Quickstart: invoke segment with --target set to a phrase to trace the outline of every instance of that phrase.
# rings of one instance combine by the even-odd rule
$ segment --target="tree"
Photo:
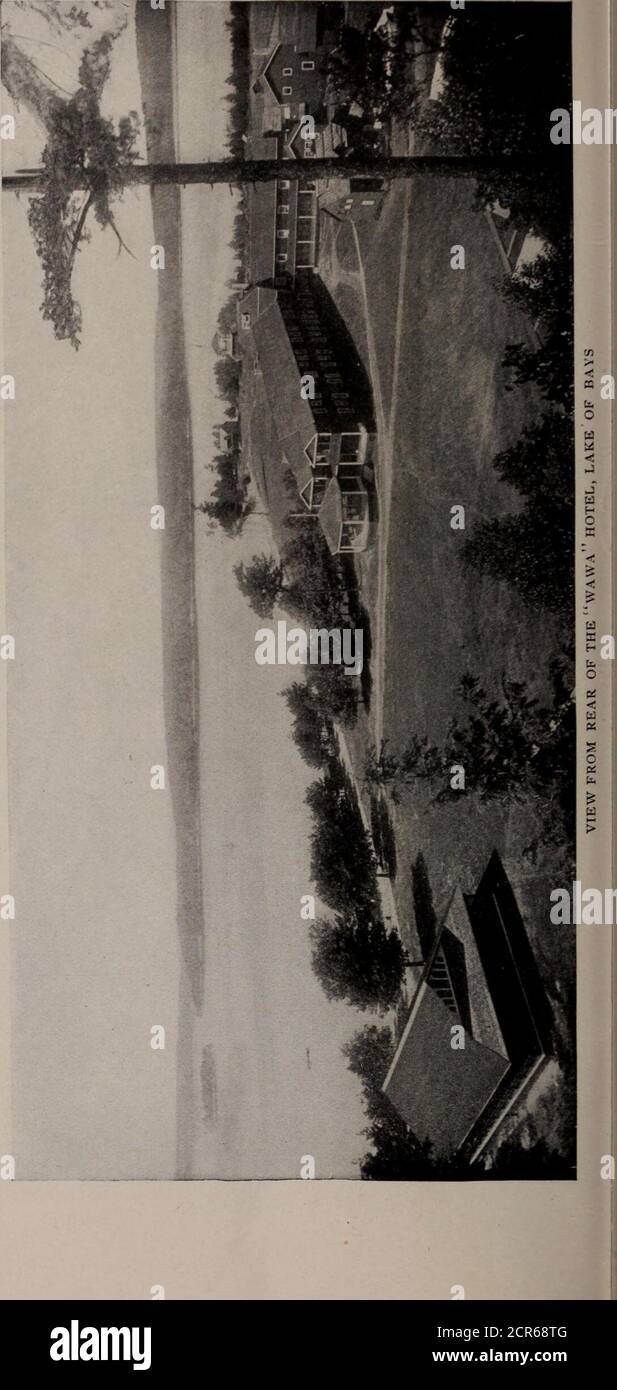
[[[500,801],[508,803],[534,797],[541,801],[546,812],[542,843],[570,843],[574,833],[575,704],[568,687],[569,663],[560,657],[552,662],[549,671],[553,692],[553,706],[542,707],[537,698],[531,696],[525,683],[502,678],[502,699],[488,696],[477,677],[467,673],[460,682],[459,695],[465,711],[451,721],[442,747],[432,744],[426,735],[412,737],[400,755],[391,754],[386,743],[369,760],[367,775],[374,785],[389,786],[395,794],[416,783],[424,783],[435,792],[434,800],[438,803],[459,798],[465,793],[451,785],[452,767],[464,767],[466,793],[476,794],[481,802]]]
[[[56,101],[49,108],[47,118],[49,137],[42,154],[41,196],[29,201],[28,220],[43,271],[42,317],[52,322],[56,338],[69,340],[76,349],[79,345],[81,312],[72,295],[71,284],[75,260],[81,246],[88,238],[86,223],[90,210],[100,227],[111,227],[122,249],[125,245],[117,228],[112,210],[112,201],[121,194],[126,182],[127,171],[136,158],[137,116],[134,112],[120,121],[117,129],[100,112],[100,93],[110,71],[111,38],[106,34],[85,51],[80,65],[78,90],[69,102]]]
[[[358,699],[354,681],[346,675],[342,666],[320,665],[309,668],[307,678],[313,698],[324,715],[347,726],[353,725],[357,717]]]
[[[439,147],[466,153],[500,153],[514,157],[523,151],[531,152],[547,142],[551,128],[550,115],[554,107],[568,107],[571,97],[571,33],[568,15],[561,17],[529,7],[485,3],[480,7],[469,7],[465,13],[449,15],[442,46],[442,85],[438,99],[428,103],[422,125],[424,133],[432,138]]]
[[[233,568],[240,590],[248,600],[253,611],[261,618],[271,618],[273,608],[283,593],[290,592],[284,582],[284,568],[273,556],[262,553],[254,556],[250,565],[241,563]]]
[[[3,177],[3,189],[38,195],[30,219],[44,272],[44,312],[51,321],[55,335],[78,347],[81,315],[70,288],[76,254],[86,235],[86,220],[91,206],[101,226],[111,226],[123,247],[110,207],[126,187],[137,185],[244,184],[272,180],[284,172],[286,178],[302,179],[307,175],[303,162],[277,159],[249,160],[235,156],[221,160],[195,163],[138,163],[135,150],[136,118],[133,112],[119,121],[117,129],[100,114],[101,91],[109,72],[109,50],[113,36],[107,34],[83,54],[77,93],[68,100],[60,96],[21,51],[10,35],[4,38],[2,80],[15,102],[25,101],[48,133],[41,169]],[[366,156],[345,159],[345,175],[396,178],[417,174],[436,177],[467,177],[487,171],[511,173],[518,157],[507,142],[505,157],[499,144],[492,141],[488,158],[483,153],[406,156]],[[528,145],[520,163],[528,178],[534,166],[537,177],[556,167],[564,173],[569,167],[562,147],[547,142]],[[312,179],[341,176],[341,160],[334,156],[310,160]],[[466,71],[476,74],[475,57]],[[453,143],[450,148],[459,151],[461,143]]]
[[[363,30],[343,23],[340,27],[337,44],[328,55],[327,74],[329,102],[339,103],[341,108],[337,115],[352,136],[357,125],[366,129],[366,122],[377,115],[384,120],[397,115],[408,119],[415,114],[421,99],[421,90],[415,66],[416,59],[439,52],[439,38],[444,22],[430,17],[427,25],[423,8],[406,4],[393,7],[387,23],[378,29],[368,22]],[[364,115],[356,120],[347,114],[347,108],[355,103],[362,109]]]
[[[359,919],[354,915],[339,916],[333,921],[316,921],[311,926],[312,961],[313,969],[330,1000],[345,1000],[362,1010],[369,1008],[383,1012],[395,1002],[401,986],[406,958],[398,935],[393,931],[388,932],[381,921],[365,916]]]
[[[573,417],[574,407],[574,373],[573,260],[570,239],[562,237],[556,245],[551,247],[510,278],[504,289],[504,294],[523,314],[540,328],[539,344],[533,349],[525,343],[510,344],[504,358],[504,367],[513,374],[514,384],[532,382],[537,385],[545,398],[561,407]]]
[[[228,100],[230,108],[228,136],[228,146],[232,154],[238,155],[242,153],[243,137],[247,133],[248,117],[248,96],[250,84],[250,54],[249,11],[247,5],[242,3],[230,3],[230,16],[226,24],[230,37],[232,64],[231,73],[227,80],[231,90]]]
[[[59,37],[73,33],[76,29],[89,30],[93,29],[93,19],[97,18],[104,22],[109,21],[111,36],[116,36],[125,28],[128,21],[121,0],[84,0],[83,4],[68,4],[66,0],[40,0],[42,4],[35,4],[30,0],[13,0],[15,10],[22,11],[31,10],[45,20],[51,33]]]
[[[338,42],[328,55],[327,78],[329,101],[347,106],[358,103],[366,113],[385,112],[388,104],[389,87],[387,71],[388,45],[380,33],[368,28],[362,31],[353,26],[342,25],[338,37]]]
[[[516,444],[496,457],[493,464],[500,477],[526,500],[523,510],[518,513],[480,522],[463,546],[462,558],[465,565],[498,581],[505,580],[514,586],[527,604],[570,614],[574,603],[574,430],[572,421],[566,413],[554,411],[544,415],[537,424],[527,427]]]
[[[297,531],[282,549],[282,562],[287,572],[293,574],[294,584],[287,598],[287,607],[300,616],[318,624],[329,625],[338,622],[344,591],[342,577],[333,560],[321,531],[312,517],[300,522]]]
[[[565,167],[547,166],[541,179],[536,169],[517,160],[521,152],[543,149],[549,144],[550,114],[555,109],[571,106],[571,35],[568,14],[557,15],[523,5],[487,4],[450,17],[444,33],[441,59],[442,86],[438,99],[426,102],[417,122],[417,132],[423,139],[423,148],[488,156],[495,152],[505,156],[502,166],[477,170],[476,199],[481,206],[497,202],[510,209],[513,219],[554,242],[570,227],[572,214],[571,151]]]
[[[485,1163],[482,1172],[483,1180],[510,1180],[572,1180],[576,1175],[576,1155],[561,1152],[557,1149],[549,1146],[545,1137],[536,1138],[528,1147],[522,1147],[520,1135],[515,1134],[500,1145],[494,1158],[490,1164]]]
[[[349,1070],[361,1079],[365,1091],[376,1091],[380,1089],[389,1067],[394,1049],[392,1033],[389,1027],[380,1028],[371,1023],[358,1031],[350,1041],[343,1045],[342,1051],[347,1061]]]
[[[334,748],[332,725],[321,708],[313,687],[305,681],[297,681],[281,692],[293,716],[293,737],[304,759],[309,765],[320,768],[324,766],[332,755]]]
[[[463,546],[462,558],[467,567],[500,581],[505,580],[515,587],[529,606],[571,613],[574,600],[574,578],[573,565],[574,507],[561,505],[556,501],[549,511],[538,511],[532,502],[522,513],[482,522]]]
[[[240,363],[228,357],[219,357],[214,363],[214,376],[219,396],[228,401],[234,409],[237,405],[240,381]]]
[[[416,932],[422,954],[427,959],[435,943],[439,922],[434,903],[432,890],[426,862],[424,855],[420,852],[412,864],[412,893]]]
[[[311,835],[311,873],[323,901],[335,910],[376,913],[378,906],[378,895],[375,858],[371,841],[364,827],[354,790],[339,763],[331,759],[325,772],[307,790],[305,799],[313,814],[313,827]]]
[[[384,1096],[379,1115],[375,1117],[365,1133],[373,1148],[362,1159],[360,1166],[361,1177],[366,1180],[397,1181],[431,1179],[445,1175],[432,1156],[432,1148],[429,1141],[420,1142],[408,1127],[388,1100]]]

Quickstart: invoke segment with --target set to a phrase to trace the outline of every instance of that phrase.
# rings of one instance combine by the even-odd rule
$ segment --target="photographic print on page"
[[[1,913],[10,938],[11,1176],[27,1179],[359,1179],[416,1182],[574,1181],[577,1177],[577,948],[582,930],[605,931],[611,874],[588,879],[577,868],[577,746],[586,843],[606,835],[607,698],[614,653],[600,538],[610,473],[595,457],[615,388],[594,336],[574,346],[574,168],[583,153],[605,157],[611,123],[573,100],[573,7],[559,3],[150,3],[33,4],[2,0],[3,423],[5,456],[7,771],[10,852]],[[585,582],[575,609],[575,547]]]

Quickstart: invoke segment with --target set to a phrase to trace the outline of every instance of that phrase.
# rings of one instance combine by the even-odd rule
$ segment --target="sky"
[[[162,684],[160,565],[149,509],[155,503],[153,338],[157,288],[149,257],[153,237],[148,191],[127,191],[117,221],[135,259],[119,254],[113,233],[96,230],[79,257],[74,289],[85,314],[80,353],[57,341],[39,315],[39,271],[25,220],[25,199],[2,195],[5,366],[16,378],[16,399],[5,419],[8,619],[18,647],[9,694],[9,799],[12,889],[18,903],[13,956],[14,1143],[18,1172],[27,1177],[295,1176],[305,1153],[315,1157],[317,1176],[350,1175],[365,1145],[357,1081],[347,1072],[339,1047],[367,1018],[326,1000],[310,968],[307,927],[299,915],[301,894],[311,891],[308,856],[309,819],[302,796],[312,777],[290,740],[289,715],[279,692],[290,675],[254,663],[255,619],[236,587],[233,564],[271,546],[267,518],[251,517],[239,542],[230,541],[197,516],[197,595],[202,727],[202,821],[205,888],[206,1000],[202,1016],[192,1014],[183,995],[175,926],[176,887],[172,799],[149,788],[149,767],[165,762]],[[196,497],[208,492],[213,423],[221,415],[213,387],[211,338],[231,264],[228,245],[235,200],[226,186],[183,192],[183,274],[195,445]],[[177,28],[179,154],[189,160],[222,152],[224,136],[223,92],[229,61],[224,4],[180,0]],[[140,105],[132,18],[115,46],[105,111],[115,115]],[[202,1050],[207,1044],[216,1056],[219,1108],[218,1127],[204,1129],[196,1083]],[[31,167],[40,158],[41,134],[22,110],[5,167]],[[74,87],[77,57],[34,43],[27,48],[58,83]],[[18,33],[41,40],[37,17],[20,11]],[[165,1027],[165,1049],[151,1049],[151,1028]]]

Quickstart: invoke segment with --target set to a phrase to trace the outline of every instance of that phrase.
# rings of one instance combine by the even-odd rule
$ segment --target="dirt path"
[[[378,749],[383,737],[383,719],[387,592],[387,569],[392,486],[392,466],[402,340],[409,229],[408,215],[410,188],[407,184],[404,196],[404,215],[401,242],[395,330],[395,350],[389,415],[386,421],[380,375],[379,361],[374,342],[365,275],[359,240],[355,224],[351,222],[358,261],[360,283],[365,313],[371,380],[374,388],[377,419],[377,475],[380,509],[378,533],[378,566],[376,620],[372,665],[374,682],[375,738]]]

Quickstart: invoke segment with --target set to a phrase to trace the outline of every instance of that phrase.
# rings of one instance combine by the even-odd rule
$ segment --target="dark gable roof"
[[[289,0],[281,5],[279,12],[279,36],[281,41],[295,43],[299,52],[315,49],[317,41],[317,21],[319,6],[311,0],[293,0],[292,4]]]
[[[336,554],[338,551],[343,520],[340,489],[336,478],[331,478],[326,489],[324,498],[319,509],[319,521],[329,548],[332,554]]]
[[[251,314],[251,335],[254,348],[262,372],[264,385],[277,435],[289,464],[298,480],[306,481],[307,458],[305,448],[317,430],[309,402],[302,398],[300,392],[301,374],[287,332],[275,291],[258,288],[250,292],[240,303],[239,312],[248,310]]]
[[[250,246],[249,269],[250,278],[253,283],[270,280],[274,276],[275,264],[276,190],[276,183],[272,181],[252,185],[249,189],[249,230]]]
[[[412,1004],[410,1014],[382,1088],[419,1140],[430,1139],[437,1155],[449,1156],[459,1148],[473,1129],[477,1135],[483,1111],[495,1117],[515,1092],[514,1081],[523,1083],[550,1048],[550,1009],[517,902],[498,854],[494,853],[474,896],[455,892]],[[465,1029],[465,1048],[451,1048],[453,1024]]]
[[[466,1031],[464,1048],[452,1049],[452,1026],[460,1023],[460,1018],[425,981],[420,987],[411,1015],[383,1089],[401,1116],[420,1141],[430,1140],[438,1156],[449,1156],[458,1149],[509,1069],[509,1061],[478,1042]]]
[[[271,86],[268,77],[268,72],[282,44],[277,43],[267,57],[261,68],[258,76],[254,85],[254,92],[263,94],[265,96],[268,92],[270,101],[273,98],[278,101],[278,95]]]
[[[268,50],[271,44],[274,25],[279,7],[277,3],[271,3],[271,0],[260,0],[260,3],[251,5],[250,12],[251,36],[254,50],[259,51]]]

